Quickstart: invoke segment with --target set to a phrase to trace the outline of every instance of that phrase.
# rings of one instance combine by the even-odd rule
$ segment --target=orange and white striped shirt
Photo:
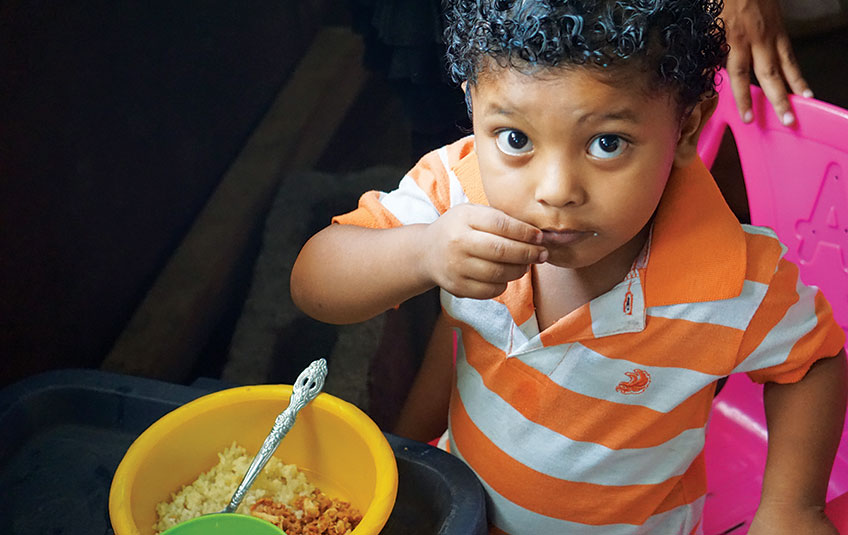
[[[493,530],[516,534],[698,534],[706,486],[703,452],[706,425],[718,378],[743,371],[756,381],[794,382],[802,378],[814,361],[837,354],[846,340],[821,292],[800,282],[797,267],[782,258],[785,250],[770,229],[738,224],[700,159],[687,168],[673,171],[655,217],[649,241],[625,281],[540,332],[535,318],[531,274],[510,283],[506,292],[493,300],[460,299],[442,290],[442,306],[458,329],[457,379],[451,400],[449,426],[451,450],[475,471],[486,491],[489,520]],[[426,155],[392,193],[369,192],[362,197],[358,210],[333,219],[339,223],[378,227],[431,222],[451,207],[466,202],[486,204],[471,136]]]

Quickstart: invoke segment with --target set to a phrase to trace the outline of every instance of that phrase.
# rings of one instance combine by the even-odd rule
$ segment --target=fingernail
[[[747,110],[744,114],[742,118],[744,123],[749,123],[753,121],[753,113],[751,110]]]
[[[795,119],[794,114],[791,112],[785,112],[782,117],[782,122],[784,126],[794,123]]]
[[[814,93],[809,89],[803,91],[802,95],[807,98],[812,98],[814,95]]]
[[[539,255],[537,263],[544,263],[547,259],[549,254],[547,250],[543,250]]]

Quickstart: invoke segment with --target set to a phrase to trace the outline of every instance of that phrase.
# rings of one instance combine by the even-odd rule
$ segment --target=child
[[[726,50],[717,0],[451,0],[446,4],[448,57],[453,78],[464,86],[475,134],[425,156],[392,193],[368,192],[355,212],[339,217],[305,244],[292,271],[292,298],[306,313],[329,323],[360,322],[438,285],[445,315],[458,332],[457,360],[449,411],[450,450],[475,470],[485,489],[491,530],[525,534],[698,534],[706,487],[702,448],[717,379],[739,371],[764,384],[769,428],[769,454],[760,506],[749,534],[836,534],[822,512],[827,482],[842,427],[846,399],[844,337],[821,293],[798,282],[797,268],[781,258],[784,250],[770,230],[738,224],[696,152],[699,133],[715,106],[713,79]]]

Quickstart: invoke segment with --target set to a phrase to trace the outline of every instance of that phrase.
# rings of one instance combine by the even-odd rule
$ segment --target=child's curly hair
[[[453,81],[474,83],[485,58],[493,58],[500,64],[520,68],[529,68],[583,65],[601,68],[634,63],[653,74],[650,88],[670,90],[684,109],[715,93],[715,75],[728,51],[723,23],[719,16],[723,6],[722,0],[444,0],[446,22],[445,37],[449,70]]]

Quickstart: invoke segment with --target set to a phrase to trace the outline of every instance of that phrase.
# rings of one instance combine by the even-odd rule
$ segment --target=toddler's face
[[[644,243],[646,227],[659,202],[671,170],[680,134],[680,118],[674,101],[664,95],[648,97],[636,88],[605,84],[594,71],[578,67],[545,71],[537,75],[527,75],[510,68],[488,69],[471,87],[475,140],[484,190],[491,205],[544,231],[549,254],[548,263],[567,268],[586,268],[610,259],[627,257],[628,266]]]

